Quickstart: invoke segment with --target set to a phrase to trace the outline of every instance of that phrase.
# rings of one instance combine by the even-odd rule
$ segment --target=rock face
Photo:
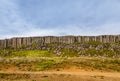
[[[11,47],[17,48],[25,45],[29,45],[36,42],[37,43],[41,44],[56,43],[63,43],[67,44],[78,43],[84,42],[97,41],[104,43],[106,43],[119,42],[120,40],[120,35],[103,35],[99,36],[50,36],[36,37],[23,37],[19,38],[18,36],[18,38],[14,38],[8,39],[0,40],[0,48],[4,48]]]

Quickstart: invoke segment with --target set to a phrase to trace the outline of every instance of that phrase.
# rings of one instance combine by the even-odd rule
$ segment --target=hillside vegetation
[[[61,77],[64,78],[59,81],[63,81],[68,78],[65,78],[64,76],[68,77],[69,76],[69,78],[72,77],[70,81],[79,81],[79,79],[74,80],[76,79],[74,78],[81,78],[71,75],[73,76],[66,75],[62,76],[64,74],[58,75],[53,75],[47,76],[49,75],[42,76],[44,75],[38,75],[44,78],[43,79],[39,78],[38,80],[34,77],[35,75],[29,74],[15,74],[3,73],[6,72],[12,72],[16,71],[21,72],[21,71],[28,72],[33,72],[48,71],[52,71],[61,72],[65,70],[66,71],[90,71],[110,72],[120,72],[120,44],[119,42],[115,43],[109,43],[91,42],[87,42],[70,44],[59,43],[41,44],[35,42],[32,44],[27,46],[23,46],[18,48],[9,47],[5,49],[0,49],[0,72],[4,72],[2,73],[0,73],[0,80],[13,81],[13,80],[20,81],[28,81],[28,79],[32,81],[44,81],[51,81],[55,79],[56,76],[57,79]],[[103,81],[109,80],[109,78],[104,78],[104,76],[99,76],[101,77],[96,78],[98,76],[93,77],[89,76],[90,77],[89,81]],[[53,77],[55,78],[52,78],[46,79],[46,77]],[[83,81],[88,79],[84,78]],[[114,81],[113,78],[110,80],[113,81]],[[118,77],[116,81],[119,81]]]
[[[120,44],[119,42],[115,43],[108,43],[92,42],[76,43],[72,44],[56,43],[44,44],[40,44],[35,42],[35,43],[32,44],[27,46],[23,46],[16,49],[15,49],[11,47],[9,47],[5,49],[1,49],[0,52],[0,56],[3,57],[31,57],[29,56],[34,57],[34,56],[41,57],[77,57],[82,56],[97,57],[104,57],[115,58],[119,58],[120,56]]]
[[[60,43],[42,44],[34,43],[28,46],[23,46],[19,48],[15,49],[10,47],[6,49],[1,49],[0,52],[0,65],[1,65],[0,69],[8,69],[8,67],[14,67],[14,69],[29,71],[49,70],[55,69],[60,70],[58,69],[66,69],[71,67],[75,67],[79,69],[83,69],[85,68],[91,70],[95,70],[114,71],[120,71],[120,58],[119,60],[120,54],[120,43],[109,43],[91,42],[83,42],[85,43],[80,43],[68,44]],[[76,59],[71,59],[74,57]]]

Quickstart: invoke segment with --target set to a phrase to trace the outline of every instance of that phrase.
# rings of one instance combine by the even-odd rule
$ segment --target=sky
[[[115,34],[120,34],[120,0],[0,0],[0,39],[16,37],[20,37],[39,36],[54,36],[73,35],[89,35],[87,36],[96,35],[101,35],[106,34],[104,35]]]

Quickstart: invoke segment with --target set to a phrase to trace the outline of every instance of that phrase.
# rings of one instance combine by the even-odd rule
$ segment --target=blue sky
[[[0,38],[8,38],[22,36],[37,36],[56,35],[94,35],[113,34],[120,34],[120,0],[0,0]]]

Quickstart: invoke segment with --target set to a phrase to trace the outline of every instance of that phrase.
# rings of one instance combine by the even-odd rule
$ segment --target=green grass
[[[0,52],[0,56],[3,57],[49,57],[53,55],[54,54],[50,51],[44,50],[20,50],[16,51],[12,50],[14,51],[8,50],[1,50]]]
[[[45,50],[25,50],[23,51],[16,51],[11,53],[11,56],[26,57],[44,57],[42,56],[46,57],[51,56],[49,52]]]
[[[85,42],[85,44],[93,45],[97,45],[102,44],[101,42],[97,41],[88,41],[90,42]]]
[[[119,56],[119,52],[106,49],[100,50],[90,49],[84,50],[84,54],[83,52],[82,54],[83,50],[67,49],[63,49],[59,50],[60,54],[58,56],[58,54],[53,51],[55,50],[49,50],[51,51],[45,50],[0,50],[0,57],[9,57],[7,58],[14,57],[62,57],[60,56],[65,57],[80,57],[81,55],[86,56],[95,57],[93,56],[98,57],[98,56],[105,57],[118,58]]]
[[[62,52],[61,56],[66,57],[64,56],[71,57],[79,57],[79,55],[76,50],[64,49],[62,49],[61,52]]]
[[[48,70],[60,68],[63,68],[64,66],[61,67],[61,63],[62,65],[65,61],[65,58],[55,58],[53,59],[43,59],[40,61],[36,62],[35,67],[35,69],[36,71],[41,70]]]
[[[53,68],[54,65],[57,64],[54,60],[43,60],[41,61],[36,63],[35,69],[38,70],[48,70],[52,68]]]

